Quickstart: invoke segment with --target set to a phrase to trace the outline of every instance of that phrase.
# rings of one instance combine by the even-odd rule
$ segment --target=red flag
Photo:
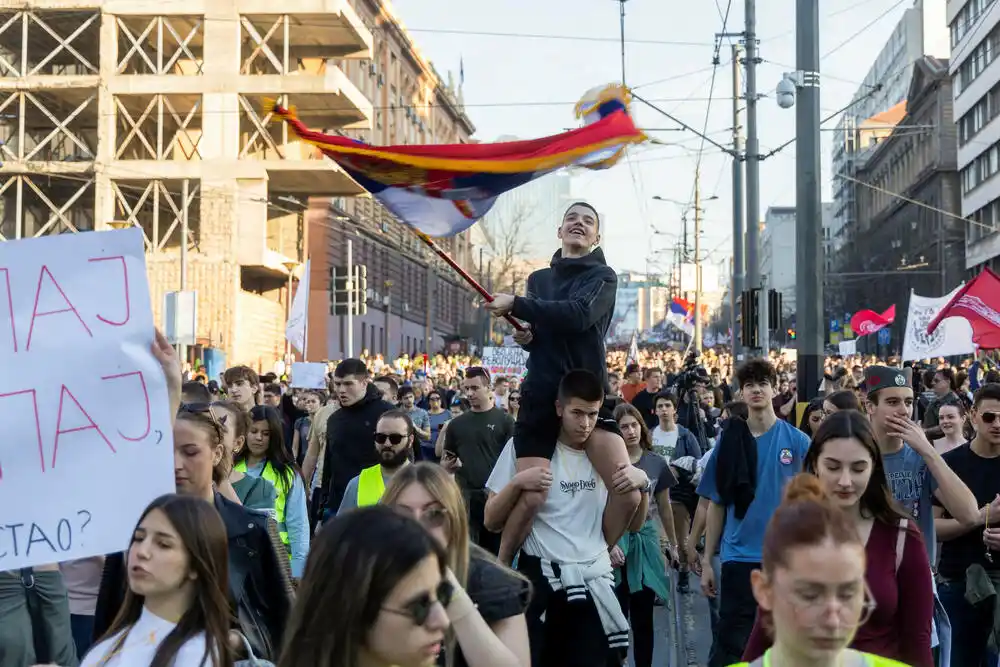
[[[962,288],[948,304],[944,306],[927,328],[927,333],[932,335],[944,319],[951,317],[960,317],[966,319],[973,328],[973,342],[983,349],[1000,349],[1000,277],[988,268]]]
[[[893,323],[895,318],[895,305],[891,305],[887,310],[880,314],[870,310],[862,310],[857,312],[851,319],[850,324],[853,331],[859,336],[872,334]]]

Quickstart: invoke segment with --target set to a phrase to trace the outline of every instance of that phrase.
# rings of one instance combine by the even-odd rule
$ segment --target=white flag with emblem
[[[902,361],[912,361],[935,357],[945,357],[955,355],[966,355],[974,353],[975,346],[972,340],[972,327],[968,321],[959,317],[946,318],[932,335],[927,333],[928,326],[937,315],[954,297],[964,284],[958,286],[950,293],[938,298],[923,297],[911,292],[903,345]]]
[[[286,338],[296,350],[305,355],[309,286],[310,262],[306,261],[292,301],[286,326]]]

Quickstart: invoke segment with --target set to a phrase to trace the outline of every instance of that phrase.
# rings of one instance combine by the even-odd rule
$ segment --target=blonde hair
[[[444,509],[446,517],[447,546],[448,564],[460,584],[466,587],[469,571],[470,549],[469,527],[466,508],[461,490],[452,477],[442,468],[435,464],[423,462],[405,466],[394,474],[379,503],[394,506],[402,492],[413,483],[419,483]]]

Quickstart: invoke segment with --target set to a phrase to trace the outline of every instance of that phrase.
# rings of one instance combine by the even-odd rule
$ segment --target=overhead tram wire
[[[627,0],[616,0],[619,4],[620,49],[621,65],[621,76],[622,86],[627,89],[626,72],[625,4]],[[638,208],[640,213],[643,217],[647,217],[645,198],[642,195],[642,188],[636,176],[636,172],[631,157],[626,147],[624,154]]]
[[[732,6],[732,0],[728,0],[725,12],[722,18],[722,25],[721,34],[715,38],[714,51],[712,61],[713,69],[710,83],[702,132],[700,133],[701,139],[695,170],[696,174],[700,172],[707,134],[718,69],[720,62],[720,53],[722,42],[722,35],[727,32],[728,21]],[[697,183],[692,185],[692,193],[691,198],[693,201],[694,195],[694,190],[697,186]],[[716,5],[719,9],[718,0],[716,0]]]
[[[908,0],[898,0],[894,4],[866,24],[861,27],[852,35],[832,49],[821,56],[821,61],[827,58],[849,44],[855,39],[877,24],[884,18],[896,9],[904,4]]]
[[[879,20],[904,2],[906,0],[899,0],[873,21],[859,29],[850,37],[825,55],[821,57],[821,61],[836,51],[842,48],[862,34]],[[656,105],[651,101],[633,93],[633,98],[645,104],[654,110],[660,113],[683,128],[699,136],[704,136],[689,125],[681,121],[671,114]],[[732,150],[709,138],[703,137],[709,142],[719,149],[735,157]],[[771,155],[796,141],[792,139],[773,151]],[[881,84],[871,84],[873,92],[881,91]]]

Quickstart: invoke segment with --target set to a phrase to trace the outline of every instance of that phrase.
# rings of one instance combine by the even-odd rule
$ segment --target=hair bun
[[[829,498],[822,485],[818,477],[809,473],[799,473],[789,482],[785,489],[783,503],[804,502],[815,502],[820,503],[827,502]]]

